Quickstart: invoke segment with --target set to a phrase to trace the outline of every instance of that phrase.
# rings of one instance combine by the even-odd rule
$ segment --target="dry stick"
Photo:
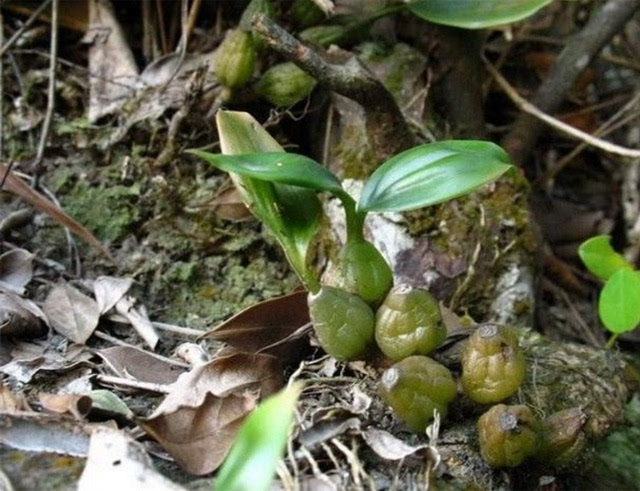
[[[45,117],[43,123],[40,140],[38,147],[36,157],[33,166],[33,187],[38,188],[44,152],[50,131],[55,105],[55,94],[56,72],[58,45],[58,24],[59,0],[53,0],[52,6],[51,25],[50,54],[49,79],[48,90],[48,99]]]
[[[328,63],[315,49],[303,44],[268,17],[264,15],[257,15],[252,22],[255,32],[274,50],[285,58],[295,63],[328,88],[359,103],[365,111],[366,127],[369,141],[378,159],[385,160],[393,155],[414,145],[416,141],[405,118],[393,97],[380,81],[353,55],[345,64]]]
[[[167,394],[171,392],[171,386],[169,385],[146,382],[143,382],[135,380],[100,374],[95,377],[100,383],[104,384],[115,385],[127,388],[142,390],[163,394]]]
[[[577,78],[599,52],[613,37],[621,31],[626,23],[636,11],[640,10],[640,0],[608,0],[600,10],[593,14],[585,27],[570,39],[557,58],[549,75],[538,89],[531,105],[527,101],[519,107],[526,112],[520,115],[509,133],[502,139],[502,144],[518,165],[522,164],[528,157],[543,129],[542,121],[568,133],[567,128],[557,126],[557,120],[548,119],[547,114],[556,112],[569,92]],[[585,134],[581,132],[572,136],[582,139]],[[603,150],[611,152],[610,147]]]
[[[4,155],[4,148],[3,144],[4,140],[4,113],[3,109],[4,87],[4,76],[3,61],[3,57],[0,53],[0,161],[4,160],[3,153]],[[3,14],[0,8],[0,46],[4,45],[4,27]]]
[[[45,0],[31,15],[23,25],[14,34],[0,49],[0,56],[2,56],[21,36],[35,21],[40,15],[48,6],[52,0]]]
[[[569,136],[608,153],[632,159],[640,159],[640,149],[632,149],[609,142],[593,136],[561,121],[545,113],[537,107],[519,95],[513,86],[485,59],[485,64],[489,72],[498,84],[517,107],[531,117],[537,125],[540,121]],[[515,147],[509,148],[503,140],[503,145],[513,152]],[[518,158],[512,152],[512,157],[517,164]]]

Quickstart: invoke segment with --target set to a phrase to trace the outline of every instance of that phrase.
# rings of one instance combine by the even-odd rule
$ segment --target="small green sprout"
[[[598,307],[600,319],[605,327],[613,334],[607,343],[606,348],[612,348],[620,335],[637,327],[640,323],[640,272],[636,271],[623,257],[612,248],[609,237],[605,235],[600,235],[587,240],[579,248],[579,255],[589,271],[605,282],[604,286],[600,294]]]
[[[364,236],[364,225],[367,214],[377,212],[402,212],[436,204],[461,196],[498,178],[511,167],[507,153],[495,144],[484,141],[443,141],[417,146],[394,156],[378,168],[365,183],[358,202],[348,194],[337,177],[320,164],[306,156],[288,153],[247,113],[218,111],[217,118],[222,154],[214,154],[195,150],[189,151],[222,170],[229,173],[251,211],[270,229],[281,245],[290,264],[310,293],[311,314],[322,346],[328,353],[341,360],[355,359],[366,355],[366,347],[374,343],[373,314],[370,308],[379,306],[393,285],[392,271],[384,257]],[[321,223],[322,208],[317,195],[320,191],[329,193],[341,201],[345,212],[347,237],[345,247],[338,257],[338,277],[329,289],[322,285],[308,264],[310,244]],[[357,346],[339,346],[349,340],[357,340]],[[353,317],[367,316],[367,322],[360,322]]]

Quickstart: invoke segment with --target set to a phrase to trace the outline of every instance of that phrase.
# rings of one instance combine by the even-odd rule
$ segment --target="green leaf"
[[[267,153],[256,153],[233,155],[213,154],[197,150],[193,150],[188,152],[200,157],[211,164],[227,172],[239,174],[251,178],[306,188],[318,191],[327,191],[335,193],[343,192],[340,182],[334,174],[312,159],[299,154],[279,152]]]
[[[254,215],[269,228],[281,245],[290,264],[308,288],[314,291],[317,287],[317,280],[305,265],[310,243],[321,224],[322,208],[315,191],[295,186],[271,182],[232,172],[230,175],[245,202]],[[241,155],[261,152],[282,154],[284,150],[249,113],[219,110],[216,117],[222,153],[226,155]]]
[[[599,314],[603,323],[608,330],[614,333],[622,333],[633,329],[640,324],[640,276],[634,271],[627,269],[619,269],[616,273],[612,275],[605,285],[601,292],[599,302]]]
[[[358,206],[359,211],[407,211],[439,203],[468,193],[478,187],[494,180],[510,168],[508,155],[502,148],[490,142],[480,141],[450,140],[423,145],[410,149],[390,159],[375,171],[365,185]]]
[[[474,29],[490,27],[515,22],[526,18],[553,1],[551,0],[418,0],[408,6],[410,11],[417,16],[430,22],[470,29]]]
[[[267,491],[271,485],[277,464],[281,458],[286,444],[293,417],[295,406],[301,390],[301,385],[295,384],[267,399],[250,415],[240,428],[233,445],[218,474],[215,485],[215,491]]]
[[[603,280],[607,280],[620,269],[633,269],[633,267],[618,253],[613,249],[610,243],[610,237],[605,235],[599,235],[591,238],[581,244],[578,250],[578,254],[585,265],[591,273]]]

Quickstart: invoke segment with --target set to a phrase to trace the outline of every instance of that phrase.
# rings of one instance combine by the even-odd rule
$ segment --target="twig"
[[[0,49],[0,58],[21,36],[35,21],[40,15],[48,6],[52,0],[45,0],[31,15],[23,25],[13,35]]]
[[[640,2],[636,0],[608,0],[599,11],[593,14],[584,28],[570,39],[556,60],[549,75],[537,90],[531,105],[538,113],[525,110],[526,105],[519,107],[526,113],[519,116],[511,130],[501,142],[518,165],[523,164],[528,157],[544,127],[543,122],[554,125],[559,129],[573,131],[568,125],[557,127],[557,119],[551,124],[548,114],[557,111],[580,74],[607,43],[622,30],[626,23],[636,11],[640,10]],[[620,154],[616,150],[616,146],[612,147],[607,146],[604,150],[613,153]],[[580,132],[572,136],[583,140],[585,134]],[[636,155],[633,151],[631,156],[635,159]],[[626,149],[621,155],[627,156]],[[594,142],[602,142],[595,138]]]
[[[171,387],[168,385],[137,381],[135,380],[100,374],[95,377],[101,384],[115,385],[123,387],[136,389],[163,394],[167,394],[171,392]]]
[[[384,86],[354,55],[342,64],[330,63],[323,59],[315,49],[303,44],[267,16],[258,14],[252,21],[254,31],[275,51],[307,72],[328,88],[359,103],[365,112],[367,134],[371,145],[378,159],[382,161],[397,153],[414,145],[416,141],[407,122],[392,95]]]
[[[188,328],[165,323],[159,322],[152,322],[152,324],[155,328],[173,333],[191,337],[201,337],[204,333],[203,331],[196,329]]]
[[[50,56],[48,94],[48,100],[39,143],[35,160],[33,166],[33,187],[38,188],[44,152],[50,131],[55,105],[55,95],[56,73],[58,45],[58,24],[59,0],[52,0],[51,30],[50,47]]]
[[[4,106],[3,102],[4,98],[4,71],[3,66],[4,66],[2,53],[0,56],[0,161],[4,161],[4,148],[3,144],[4,140]],[[3,15],[0,8],[0,46],[4,45],[4,24]]]
[[[194,0],[189,13],[186,25],[186,35],[187,41],[190,36],[192,32],[196,22],[198,15],[201,6],[202,0]]]
[[[543,122],[566,135],[581,141],[589,145],[602,150],[611,154],[634,159],[640,159],[640,149],[632,149],[609,142],[593,136],[561,121],[547,114],[531,103],[519,95],[515,89],[493,66],[489,61],[485,59],[485,64],[489,72],[498,84],[517,107],[527,114],[534,118]],[[512,157],[517,164],[518,158],[512,154]],[[508,146],[503,141],[503,145]]]

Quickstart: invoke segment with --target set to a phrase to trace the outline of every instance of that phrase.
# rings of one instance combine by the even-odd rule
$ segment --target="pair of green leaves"
[[[444,141],[414,147],[392,158],[377,169],[365,184],[360,201],[356,204],[343,188],[339,180],[326,168],[306,156],[284,152],[278,143],[247,113],[218,111],[217,120],[223,154],[213,154],[195,150],[191,152],[213,165],[229,173],[253,213],[270,228],[281,244],[292,266],[310,290],[315,290],[317,282],[306,268],[306,258],[311,240],[319,227],[322,211],[316,192],[329,192],[341,199],[347,211],[347,221],[360,227],[367,212],[405,211],[435,204],[463,195],[484,184],[494,180],[510,168],[508,154],[494,143],[479,141]]]
[[[613,249],[610,243],[610,237],[602,235],[591,238],[584,242],[579,249],[579,255],[586,266],[594,275],[603,280],[605,284],[600,294],[598,310],[601,320],[607,329],[613,333],[619,334],[633,329],[640,324],[640,273],[633,268],[623,257]]]
[[[417,0],[409,5],[409,9],[414,15],[434,23],[470,29],[485,28],[519,21],[533,14],[553,0]]]

